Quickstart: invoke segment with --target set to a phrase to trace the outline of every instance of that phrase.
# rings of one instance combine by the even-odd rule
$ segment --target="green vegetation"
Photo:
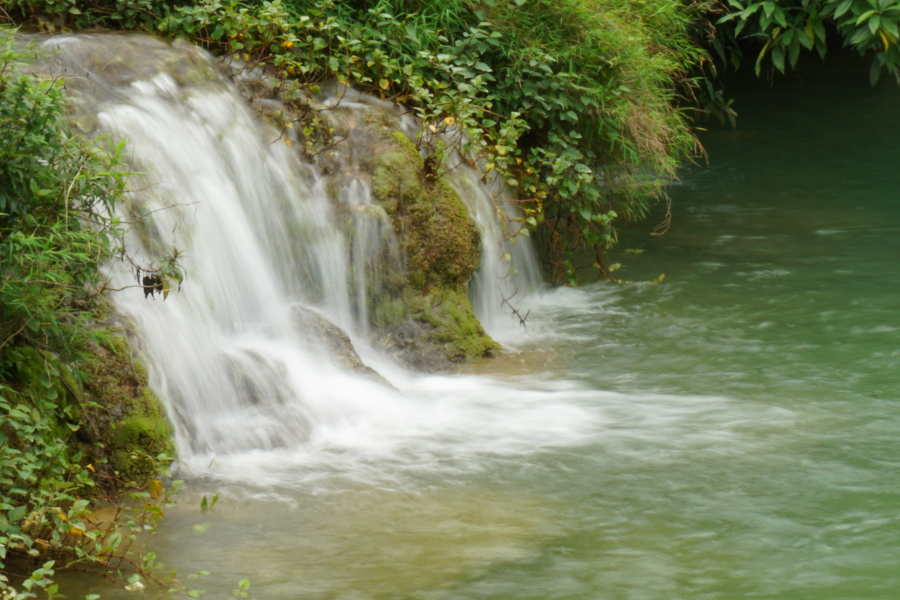
[[[845,46],[853,49],[861,55],[872,54],[870,79],[873,86],[885,71],[900,83],[900,4],[894,0],[802,0],[751,2],[728,0],[729,12],[718,20],[718,39],[715,47],[723,59],[730,60],[736,68],[740,63],[743,53],[737,41],[755,40],[761,48],[755,58],[755,69],[758,76],[764,64],[769,63],[783,74],[787,65],[796,66],[802,50],[815,51],[824,59],[828,48],[828,30],[836,31]]]
[[[321,82],[335,78],[412,107],[420,120],[419,148],[426,153],[425,171],[437,177],[446,169],[447,148],[437,138],[444,133],[488,178],[499,177],[512,187],[529,232],[538,236],[554,281],[578,282],[573,258],[592,252],[606,275],[602,252],[615,243],[620,223],[645,217],[650,204],[662,196],[680,163],[699,151],[686,117],[696,96],[705,112],[733,121],[736,114],[720,90],[700,73],[714,74],[705,46],[736,66],[757,41],[756,72],[768,61],[779,71],[796,64],[802,48],[825,53],[828,28],[836,29],[850,47],[873,54],[872,83],[886,70],[900,80],[900,5],[891,0],[822,0],[697,2],[679,0],[269,0],[262,2],[219,0],[7,0],[12,18],[46,29],[101,27],[143,30],[186,39],[220,54],[231,54],[251,66],[264,64],[279,77],[281,98],[302,108]],[[299,124],[311,155],[323,136],[313,111],[300,111],[307,116]]]
[[[48,29],[89,27],[136,28],[189,39],[219,53],[230,53],[252,65],[265,63],[282,79],[281,97],[302,105],[321,81],[336,78],[413,107],[421,122],[419,145],[429,157],[424,167],[437,177],[446,167],[444,149],[435,136],[446,132],[487,177],[498,176],[516,189],[524,220],[541,238],[554,279],[575,282],[576,272],[571,257],[593,250],[602,266],[602,251],[615,242],[618,223],[645,216],[650,202],[659,197],[679,163],[697,150],[684,113],[675,106],[679,92],[690,94],[691,74],[707,57],[691,37],[691,27],[703,6],[675,0],[530,0],[374,0],[174,1],[152,0],[10,0],[14,17]],[[308,139],[317,133],[308,122],[301,124]]]

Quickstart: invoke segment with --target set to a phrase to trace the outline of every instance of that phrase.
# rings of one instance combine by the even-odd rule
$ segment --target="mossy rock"
[[[12,393],[23,401],[36,396],[54,403],[58,408],[48,415],[53,435],[67,441],[69,456],[80,456],[110,482],[116,477],[122,481],[140,483],[151,477],[168,464],[168,458],[174,455],[173,432],[162,405],[147,385],[148,372],[134,356],[127,338],[121,330],[112,330],[99,337],[104,342],[90,345],[87,358],[77,366],[87,374],[82,385],[70,366],[61,362],[58,358],[31,347],[17,347],[6,352],[13,364]]]
[[[131,416],[116,424],[111,434],[110,447],[110,462],[123,481],[144,481],[154,476],[159,469],[160,463],[159,455],[172,456],[172,432],[165,418],[147,416]]]
[[[126,482],[141,482],[154,475],[174,456],[173,430],[168,420],[164,406],[147,385],[148,371],[135,356],[124,332],[112,330],[102,343],[94,346],[91,358],[85,368],[88,374],[84,387],[85,399],[98,406],[90,412],[90,429],[84,430],[83,439],[104,444],[110,474]]]
[[[475,316],[466,292],[466,284],[477,268],[481,249],[478,231],[464,204],[453,189],[443,181],[424,178],[423,160],[413,144],[401,131],[389,133],[391,143],[388,150],[376,158],[372,181],[373,195],[390,216],[407,265],[405,287],[392,293],[384,293],[370,302],[370,319],[379,330],[376,334],[385,348],[398,359],[413,367],[428,371],[445,370],[452,363],[464,362],[491,355],[499,347],[485,332]]]
[[[479,265],[481,242],[479,232],[464,203],[451,186],[441,179],[426,178],[423,159],[414,143],[401,129],[404,124],[399,108],[342,88],[330,93],[347,94],[352,106],[338,106],[320,113],[342,141],[318,155],[316,163],[335,210],[335,218],[351,240],[354,233],[354,210],[341,200],[341,191],[357,179],[370,184],[373,198],[389,217],[399,248],[400,261],[385,248],[380,261],[382,271],[378,281],[366,280],[365,296],[369,313],[370,334],[390,354],[413,368],[430,371],[451,369],[454,363],[469,361],[491,354],[500,347],[481,329],[467,296],[466,285]]]
[[[450,186],[441,180],[424,179],[423,160],[410,140],[400,131],[390,134],[396,149],[381,155],[377,158],[372,180],[373,195],[392,218],[407,259],[410,284],[422,290],[453,285],[459,288],[469,280],[477,267],[480,254],[480,238],[474,222],[469,216],[464,204]]]

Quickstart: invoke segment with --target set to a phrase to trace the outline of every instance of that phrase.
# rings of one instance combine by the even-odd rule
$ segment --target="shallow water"
[[[588,599],[727,598],[888,598],[900,595],[900,445],[900,369],[900,269],[900,171],[897,167],[900,89],[887,83],[869,90],[864,65],[838,57],[827,74],[816,69],[767,87],[763,82],[735,83],[741,130],[702,135],[711,165],[692,168],[672,191],[676,211],[671,232],[655,239],[647,227],[629,232],[610,262],[622,262],[621,277],[643,282],[665,272],[665,284],[596,285],[550,291],[523,304],[532,310],[527,331],[508,336],[515,351],[453,377],[416,377],[400,372],[389,374],[401,395],[375,389],[351,399],[299,447],[195,458],[185,466],[186,491],[148,546],[182,575],[206,569],[213,575],[185,581],[222,598],[249,576],[253,598],[285,598],[555,598]],[[67,584],[114,599],[128,594],[77,576]],[[213,511],[199,512],[199,497],[216,492],[221,498]]]

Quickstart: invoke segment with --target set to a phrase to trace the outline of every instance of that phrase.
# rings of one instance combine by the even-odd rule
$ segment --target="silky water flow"
[[[353,148],[343,169],[350,173],[334,207],[315,166],[301,162],[275,129],[256,116],[228,79],[214,74],[213,59],[195,48],[159,48],[142,38],[87,35],[54,37],[46,45],[61,49],[61,59],[82,112],[96,116],[97,131],[126,141],[133,171],[126,220],[140,214],[125,240],[136,264],[146,264],[176,248],[187,277],[179,290],[146,300],[130,269],[113,265],[111,287],[126,288],[112,297],[118,311],[136,323],[140,341],[150,359],[153,385],[165,399],[176,425],[180,464],[204,469],[233,457],[274,449],[307,448],[326,431],[340,431],[345,424],[373,418],[389,420],[393,429],[423,407],[412,388],[425,384],[431,394],[453,398],[452,378],[423,378],[392,364],[367,343],[368,319],[366,292],[387,270],[403,268],[389,216],[373,200],[369,183],[357,175],[354,156],[366,148]],[[504,239],[494,198],[475,170],[463,165],[452,180],[472,212],[483,239],[484,251],[478,274],[470,284],[477,312],[490,331],[502,339],[503,327],[522,327],[511,319],[503,324],[503,294],[524,296],[537,282],[527,239],[514,246]],[[347,331],[363,357],[392,381],[393,388],[343,370],[305,332],[297,307],[312,309]],[[147,43],[164,59],[178,58],[195,66],[179,80],[163,68],[149,70],[149,75],[112,68],[109,73],[84,67],[85,55],[102,51],[139,54]],[[324,102],[332,108],[330,117],[373,109],[391,113],[412,134],[415,121],[388,104],[348,89]],[[336,223],[335,210],[351,211],[351,230],[342,230]],[[524,277],[512,272],[513,261],[507,247],[527,266]]]

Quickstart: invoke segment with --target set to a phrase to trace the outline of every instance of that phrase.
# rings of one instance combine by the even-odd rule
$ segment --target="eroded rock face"
[[[343,140],[319,159],[330,189],[339,189],[351,179],[361,179],[371,186],[373,199],[389,215],[401,252],[403,270],[386,273],[379,286],[367,290],[370,336],[392,356],[412,368],[425,371],[449,370],[454,364],[492,355],[499,347],[485,332],[475,316],[465,287],[478,266],[481,244],[476,226],[456,192],[444,181],[424,178],[424,160],[411,140],[411,122],[389,104],[357,94],[328,113]]]

